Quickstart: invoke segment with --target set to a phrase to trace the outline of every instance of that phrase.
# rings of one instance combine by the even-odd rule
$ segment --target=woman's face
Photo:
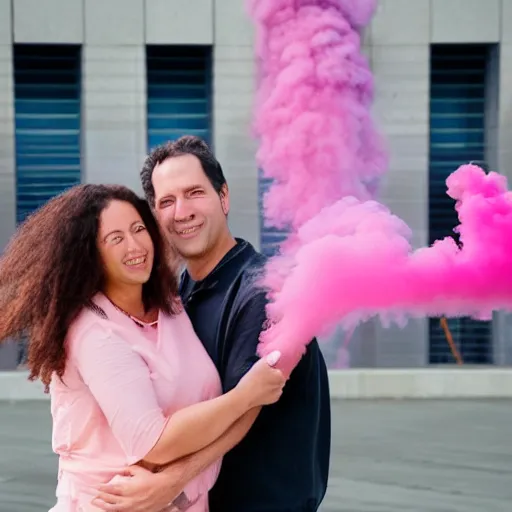
[[[103,263],[107,281],[109,285],[120,285],[143,284],[148,281],[153,266],[154,254],[154,248],[151,238],[141,217],[137,211],[129,202],[114,200],[102,211],[100,218],[97,245]]]

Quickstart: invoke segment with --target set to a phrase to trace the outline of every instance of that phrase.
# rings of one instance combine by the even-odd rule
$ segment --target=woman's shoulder
[[[78,341],[90,333],[108,332],[110,323],[105,313],[93,303],[83,306],[83,307],[71,325],[68,331],[68,342]]]

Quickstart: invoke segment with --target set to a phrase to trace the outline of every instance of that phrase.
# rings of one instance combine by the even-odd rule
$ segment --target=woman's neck
[[[126,285],[124,286],[120,285],[112,286],[107,285],[104,293],[114,305],[131,315],[142,320],[146,313],[142,297],[142,285]]]

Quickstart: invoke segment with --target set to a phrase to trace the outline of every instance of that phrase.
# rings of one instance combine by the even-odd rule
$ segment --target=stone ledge
[[[437,398],[441,399],[462,398],[512,398],[512,368],[443,368],[379,369],[354,369],[329,372],[332,398],[369,399],[410,399]]]
[[[512,368],[494,368],[462,368],[388,369],[362,369],[334,370],[329,372],[332,399],[415,399],[512,398]],[[49,400],[49,395],[43,393],[43,387],[40,382],[28,382],[26,371],[0,371],[0,400],[14,401],[29,400]]]

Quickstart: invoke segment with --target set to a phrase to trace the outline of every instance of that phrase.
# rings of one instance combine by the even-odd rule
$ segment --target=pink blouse
[[[68,334],[67,343],[68,358],[63,383],[55,376],[50,387],[53,424],[53,449],[59,456],[59,470],[57,491],[58,505],[55,510],[72,512],[97,510],[90,503],[95,496],[98,484],[108,482],[126,467],[143,459],[157,442],[166,424],[166,418],[183,407],[219,396],[221,392],[220,379],[213,364],[196,335],[189,319],[184,311],[172,318],[160,312],[157,327],[140,327],[113,306],[104,295],[98,294],[93,301],[104,310],[109,319],[104,319],[86,308],[74,323]],[[205,497],[217,478],[220,460],[188,484],[185,491],[192,500],[201,495]],[[189,510],[206,511],[207,505]]]

